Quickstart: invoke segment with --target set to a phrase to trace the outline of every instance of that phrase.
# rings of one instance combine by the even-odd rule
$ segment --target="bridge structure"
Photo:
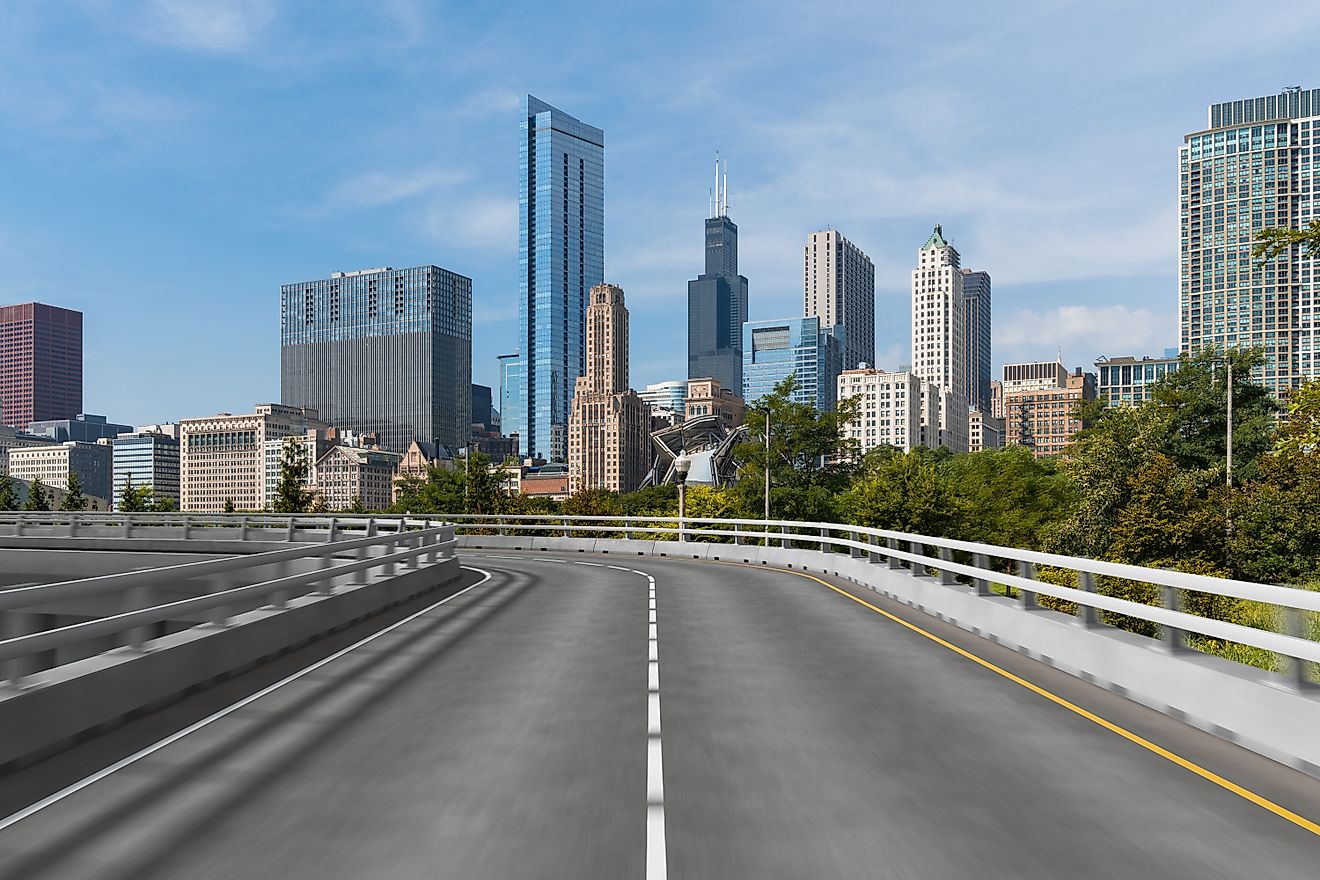
[[[837,877],[1315,877],[1320,870],[1320,644],[1314,639],[1320,593],[832,523],[657,518],[0,514],[0,876],[9,877]],[[1216,618],[1216,602],[1256,602],[1278,626],[1256,629]],[[1277,659],[1272,671],[1233,661],[1233,656]]]

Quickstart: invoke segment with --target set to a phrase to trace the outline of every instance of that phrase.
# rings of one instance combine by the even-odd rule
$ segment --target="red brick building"
[[[0,423],[25,428],[30,422],[73,418],[83,411],[83,316],[81,312],[38,303],[0,306]]]

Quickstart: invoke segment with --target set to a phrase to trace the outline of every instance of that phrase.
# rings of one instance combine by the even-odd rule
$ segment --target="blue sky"
[[[1240,4],[1117,2],[722,4],[460,4],[315,0],[7,0],[0,15],[0,302],[40,300],[86,312],[85,408],[125,422],[147,422],[241,410],[278,397],[279,284],[370,266],[436,263],[474,278],[474,381],[496,384],[496,355],[516,346],[518,125],[520,96],[529,92],[606,131],[606,279],[624,286],[633,317],[633,385],[684,375],[686,281],[699,273],[709,171],[715,149],[729,160],[731,196],[754,319],[801,313],[801,249],[807,232],[833,225],[876,261],[879,365],[909,362],[908,272],[933,223],[940,222],[969,265],[994,277],[995,364],[1062,353],[1071,366],[1102,355],[1155,353],[1176,342],[1176,148],[1185,133],[1203,127],[1208,103],[1312,86],[1320,3],[1277,2],[1259,20]]]

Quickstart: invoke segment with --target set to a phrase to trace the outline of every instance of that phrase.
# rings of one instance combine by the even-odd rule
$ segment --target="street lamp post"
[[[679,508],[678,539],[681,543],[686,540],[684,529],[685,507],[685,488],[687,476],[691,465],[691,460],[685,452],[681,452],[674,461],[674,468],[679,494]]]

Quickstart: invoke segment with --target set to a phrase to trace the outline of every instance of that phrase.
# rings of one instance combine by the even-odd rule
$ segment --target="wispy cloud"
[[[432,194],[439,190],[449,189],[463,182],[469,175],[463,171],[437,168],[419,168],[399,172],[373,171],[355,176],[333,186],[324,200],[325,208],[338,208],[346,207],[373,208],[388,205]]]
[[[276,17],[277,9],[273,0],[151,0],[142,15],[140,35],[145,39],[182,48],[224,53],[246,49],[260,36]]]

